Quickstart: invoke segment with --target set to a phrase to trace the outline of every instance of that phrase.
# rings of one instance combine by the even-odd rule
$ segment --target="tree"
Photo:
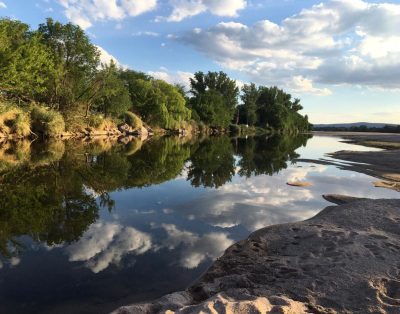
[[[0,90],[15,98],[26,100],[37,100],[47,91],[47,87],[54,72],[55,66],[50,53],[46,46],[41,43],[41,37],[39,33],[29,31],[29,26],[18,21],[6,19],[0,19]]]
[[[253,125],[255,125],[257,121],[257,101],[259,97],[259,92],[257,88],[254,83],[249,84],[251,85],[244,85],[242,89],[242,92],[241,99],[243,103],[245,116],[246,118],[246,124]]]
[[[238,103],[239,88],[236,85],[236,81],[232,80],[224,72],[209,72],[205,74],[202,72],[196,72],[190,82],[191,87],[190,91],[193,96],[190,101],[193,108],[204,122],[213,126],[220,127],[227,127],[232,120]],[[206,113],[200,112],[206,108]],[[213,109],[210,107],[216,107]]]
[[[225,109],[223,96],[218,92],[214,90],[207,90],[205,93],[195,99],[196,102],[193,105],[193,106],[201,120],[208,125],[215,127],[226,127],[232,122],[233,115]]]
[[[259,96],[257,100],[257,125],[263,127],[270,127],[276,130],[279,130],[283,132],[292,132],[305,131],[309,130],[310,126],[306,117],[301,116],[298,112],[303,108],[300,103],[299,98],[292,101],[292,97],[291,95],[276,87],[270,87],[260,86],[258,92],[259,92]]]
[[[174,86],[164,81],[160,80],[155,80],[154,85],[162,92],[165,97],[165,106],[167,111],[167,115],[165,121],[164,127],[168,129],[176,129],[180,128],[183,121],[189,121],[191,117],[191,112],[186,106],[186,102],[180,91]]]
[[[89,38],[80,27],[69,23],[64,25],[49,18],[44,24],[40,24],[38,31],[42,36],[42,42],[49,47],[52,53],[52,58],[58,66],[57,76],[51,82],[47,101],[62,110],[67,110],[77,106],[81,103],[85,101],[85,97],[92,97],[92,92],[96,85],[95,77],[100,63],[100,54],[96,46],[91,43]]]
[[[125,82],[120,78],[119,71],[115,63],[116,62],[111,61],[109,65],[102,65],[103,69],[99,72],[97,80],[101,82],[99,85],[100,89],[98,92],[96,91],[97,96],[96,103],[97,110],[104,113],[105,117],[106,115],[111,114],[115,116],[119,116],[131,108],[132,105],[129,92],[125,85]],[[88,104],[87,109],[90,103],[90,98]]]
[[[300,103],[300,99],[296,98],[292,104],[292,110],[296,111],[297,112],[302,110],[303,108],[303,107]]]
[[[132,107],[132,111],[137,113],[143,117],[146,122],[168,129],[179,129],[184,121],[189,121],[191,117],[191,112],[189,108],[187,108],[185,100],[179,91],[172,85],[160,80],[148,80],[138,79],[130,82]]]

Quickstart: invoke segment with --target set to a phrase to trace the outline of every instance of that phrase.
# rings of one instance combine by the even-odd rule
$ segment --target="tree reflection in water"
[[[188,139],[173,137],[154,138],[144,143],[137,139],[133,139],[127,144],[118,143],[109,139],[100,139],[88,142],[71,140],[67,141],[51,141],[44,143],[32,143],[25,141],[0,143],[0,254],[5,258],[11,259],[17,257],[23,247],[18,237],[28,236],[34,241],[51,246],[77,242],[91,225],[97,221],[100,208],[104,207],[112,211],[115,204],[109,193],[120,189],[137,188],[163,183],[185,174],[193,187],[219,188],[231,180],[235,174],[246,177],[264,174],[272,175],[287,167],[297,155],[294,150],[306,144],[308,137],[281,135],[270,137],[231,138],[224,136],[199,139]]]

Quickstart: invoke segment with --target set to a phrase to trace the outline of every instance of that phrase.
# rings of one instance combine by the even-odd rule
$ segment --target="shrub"
[[[34,106],[31,111],[32,127],[33,131],[40,133],[46,136],[55,136],[59,135],[65,131],[65,123],[62,115],[56,111],[43,107],[38,106]]]
[[[142,128],[143,127],[143,123],[141,119],[135,114],[131,112],[127,111],[125,114],[125,122],[134,129],[137,130]]]
[[[29,136],[31,131],[30,127],[31,123],[29,115],[25,112],[21,112],[19,113],[18,113],[15,119],[14,128],[15,134],[20,137],[24,137]]]
[[[6,134],[13,134],[19,137],[24,137],[29,136],[30,132],[30,121],[29,114],[23,110],[17,107],[12,104],[1,102],[0,105],[0,132]]]

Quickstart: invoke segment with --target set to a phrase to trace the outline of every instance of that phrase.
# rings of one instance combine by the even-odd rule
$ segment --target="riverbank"
[[[375,200],[329,195],[325,199],[340,205],[327,207],[314,217],[306,221],[268,227],[255,232],[246,239],[231,246],[195,284],[184,292],[178,292],[147,304],[139,304],[121,308],[113,313],[162,313],[172,311],[179,313],[211,313],[216,312],[249,313],[253,312],[278,313],[400,313],[400,266],[398,262],[400,257],[400,231],[398,225],[400,221],[400,200]],[[339,152],[329,155],[346,162],[337,164],[329,161],[318,161],[322,163],[328,163],[395,182],[400,174],[400,153],[395,149],[372,152]],[[392,135],[344,134],[331,134],[323,135],[343,137],[356,143],[368,142],[393,144],[400,143],[400,136]],[[365,164],[354,164],[355,160]]]

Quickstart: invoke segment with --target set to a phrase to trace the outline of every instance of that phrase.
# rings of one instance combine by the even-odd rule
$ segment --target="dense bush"
[[[59,135],[65,131],[65,125],[63,117],[60,113],[50,109],[44,107],[38,106],[34,106],[31,111],[32,129],[35,133],[39,133],[45,136],[55,136]]]
[[[19,108],[15,105],[6,103],[0,101],[0,133],[3,133],[5,135],[15,135],[19,137],[27,137],[30,133],[30,119],[29,114],[25,111]]]

